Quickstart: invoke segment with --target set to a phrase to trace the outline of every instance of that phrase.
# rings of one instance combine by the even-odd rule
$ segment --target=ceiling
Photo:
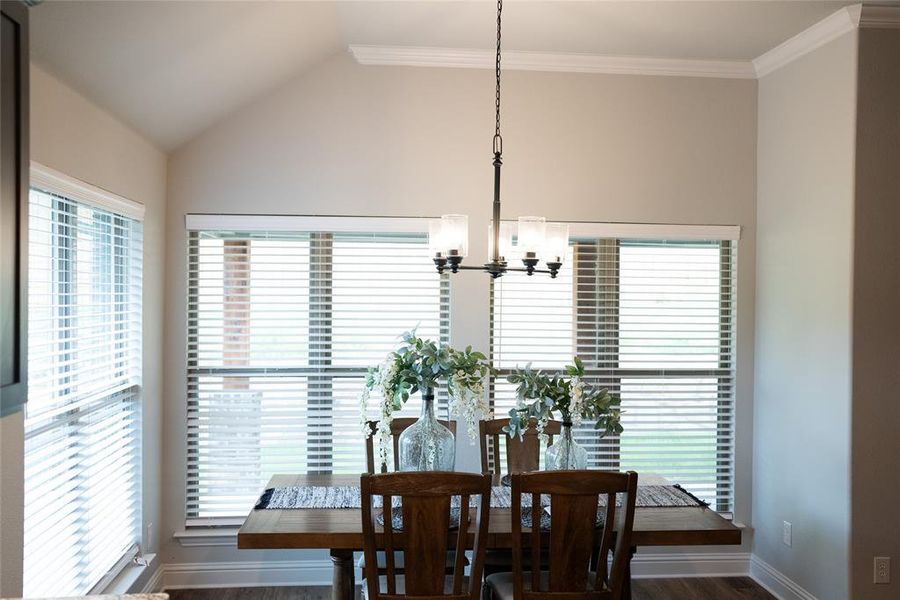
[[[173,149],[241,106],[280,85],[308,67],[344,48],[334,5],[325,3],[279,2],[245,2],[77,1],[47,1],[29,10],[32,59],[166,150]]]
[[[453,48],[491,48],[495,42],[494,1],[315,2],[233,1],[47,1],[31,9],[31,39],[33,60],[146,136],[164,150],[173,150],[231,112],[289,81],[307,68],[351,45],[411,46]],[[504,8],[504,49],[554,53],[563,52],[687,59],[751,60],[852,1],[599,1],[589,2],[508,0]]]
[[[694,59],[727,59],[750,60],[851,2],[825,1],[603,1],[506,1],[503,13],[503,45],[505,49],[541,52],[564,52]],[[337,3],[345,40],[351,44],[464,48],[491,48],[495,40],[495,1],[481,2],[369,2]]]

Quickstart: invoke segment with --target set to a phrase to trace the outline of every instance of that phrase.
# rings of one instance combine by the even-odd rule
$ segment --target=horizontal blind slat
[[[504,380],[512,368],[529,363],[549,371],[563,368],[576,354],[585,362],[587,380],[622,397],[624,434],[603,439],[588,425],[576,431],[576,438],[589,450],[591,467],[658,472],[681,484],[722,511],[732,509],[734,382],[735,249],[733,242],[676,242],[573,238],[565,264],[556,280],[536,280],[512,274],[491,282],[491,357],[501,374],[491,382],[492,402],[500,415],[516,405],[515,387]]]
[[[359,419],[359,397],[367,367],[381,362],[386,354],[397,346],[399,333],[417,326],[419,335],[446,341],[449,336],[449,286],[433,269],[425,234],[198,231],[188,233],[188,428],[187,516],[191,522],[218,522],[246,514],[273,472],[318,472],[359,473],[365,469],[364,445]],[[416,401],[403,411],[416,415]]]
[[[26,410],[25,457],[25,533],[24,590],[26,596],[60,597],[86,594],[120,564],[123,558],[140,540],[140,431],[142,231],[141,222],[67,199],[46,191],[32,190],[30,197],[29,324],[29,400]]]

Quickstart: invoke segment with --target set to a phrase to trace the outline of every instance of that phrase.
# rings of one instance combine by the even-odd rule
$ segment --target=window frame
[[[186,359],[187,405],[187,420],[191,420],[191,378],[206,375],[292,375],[318,378],[330,385],[335,376],[358,376],[367,373],[367,367],[332,366],[331,328],[333,311],[332,304],[334,264],[330,258],[336,234],[411,234],[427,236],[430,218],[404,217],[315,216],[281,215],[187,214],[185,218],[188,260],[198,255],[200,232],[275,233],[309,234],[310,253],[309,282],[310,314],[316,313],[319,317],[315,322],[310,318],[309,332],[316,335],[315,351],[310,346],[308,364],[301,367],[192,367],[190,356]],[[188,434],[186,459],[188,463],[185,485],[185,529],[190,530],[243,524],[243,518],[199,516],[190,504],[199,502],[199,495],[191,490],[190,446],[193,442]],[[440,277],[440,299],[439,330],[442,341],[450,343],[450,279],[448,274],[440,276],[435,272],[435,277]],[[198,290],[190,283],[194,267],[190,264],[187,273],[187,326],[185,347],[190,349],[193,308],[199,306]],[[439,409],[444,412],[441,418],[448,418],[446,392],[442,388],[438,393]],[[313,440],[310,436],[307,440],[309,452],[321,453],[321,436]],[[332,411],[332,404],[322,404],[321,410]],[[329,473],[329,469],[319,469],[308,473]]]
[[[573,249],[573,317],[577,324],[585,315],[596,320],[593,331],[583,331],[575,325],[573,332],[573,344],[576,355],[583,359],[596,347],[594,337],[597,330],[614,331],[614,352],[607,351],[586,361],[586,376],[600,379],[612,389],[621,389],[621,381],[629,377],[661,377],[675,373],[680,377],[716,377],[718,389],[716,431],[716,495],[727,499],[713,508],[729,518],[734,511],[735,427],[737,367],[735,360],[737,350],[736,331],[737,327],[736,296],[737,264],[736,255],[741,230],[740,226],[718,225],[682,225],[569,222],[570,244]],[[619,255],[622,244],[641,242],[716,242],[720,243],[719,262],[719,366],[714,369],[648,369],[622,368],[611,356],[617,356],[620,342],[619,323],[621,275]],[[586,252],[596,245],[597,260],[604,253],[615,260],[615,280],[608,285],[609,289],[591,292],[591,281],[584,281],[578,273],[580,251]],[[610,455],[599,460],[599,469],[619,470],[622,461],[618,436],[607,437]],[[492,361],[495,356],[495,280],[490,281],[490,334],[489,355]],[[494,407],[497,380],[503,381],[511,372],[511,368],[498,368],[498,376],[490,378],[488,388],[490,405]],[[722,452],[723,439],[731,448],[730,452]],[[722,423],[728,421],[727,431],[722,431]],[[589,462],[593,465],[597,458],[589,455]],[[587,366],[593,362],[602,363],[597,367]],[[593,282],[594,291],[600,286],[599,282]]]
[[[134,382],[121,384],[66,403],[39,408],[33,403],[25,403],[25,442],[57,429],[70,427],[72,423],[81,423],[78,433],[92,416],[127,402],[131,411],[129,428],[133,430],[133,474],[135,483],[132,501],[134,508],[134,542],[110,568],[87,590],[75,590],[80,594],[95,594],[104,592],[140,552],[143,541],[142,421],[143,365],[143,243],[144,205],[82,181],[32,160],[30,167],[29,203],[34,192],[60,197],[52,199],[51,213],[54,217],[64,213],[77,220],[77,205],[105,212],[93,217],[108,217],[107,226],[117,228],[137,225],[137,239],[113,236],[109,246],[115,281],[120,264],[129,275],[135,262],[124,263],[126,256],[134,262],[136,255],[141,275],[135,291],[132,278],[124,281],[122,295],[128,297],[128,304],[138,294],[135,310],[139,313],[137,331],[128,329],[129,334],[137,334],[137,356],[132,358],[137,371],[131,378]],[[64,310],[63,319],[70,319],[79,302],[66,297],[72,295],[68,290],[75,278],[73,262],[58,251],[61,247],[69,253],[77,252],[70,234],[59,231],[51,235],[52,265],[49,272],[60,277],[50,284],[56,305]],[[76,345],[64,348],[66,353],[78,354],[77,338],[69,339],[73,332],[67,330],[64,343]],[[119,333],[123,315],[116,308],[112,331]],[[77,224],[65,223],[65,227],[77,228]],[[27,277],[31,276],[32,267],[29,263]],[[114,299],[113,303],[118,306],[122,303]]]

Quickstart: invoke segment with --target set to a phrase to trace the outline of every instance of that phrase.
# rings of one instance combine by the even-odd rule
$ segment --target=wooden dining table
[[[363,536],[360,509],[253,509],[238,532],[237,541],[239,549],[328,549],[333,563],[333,600],[353,600],[355,593],[353,552],[363,549]],[[742,530],[710,508],[699,507],[636,508],[632,540],[634,549],[650,546],[740,545]],[[296,486],[343,486],[358,485],[360,477],[351,475],[285,475],[274,475],[269,483],[268,488]],[[491,508],[486,548],[509,550],[512,546],[511,509]]]

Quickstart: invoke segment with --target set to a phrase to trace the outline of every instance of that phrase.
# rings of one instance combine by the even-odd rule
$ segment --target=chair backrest
[[[391,423],[391,435],[393,450],[393,471],[399,471],[399,435],[407,428],[418,420],[418,418],[408,417],[402,418],[394,418]],[[371,474],[376,473],[373,437],[377,427],[378,421],[369,420],[367,424],[371,433],[366,439],[366,454],[367,472]],[[456,421],[438,420],[438,422],[448,428],[455,437],[456,434]],[[382,465],[379,470],[383,473],[388,472],[387,465]]]
[[[401,596],[429,597],[444,600],[479,600],[490,509],[491,475],[450,472],[403,472],[361,475],[362,526],[364,539],[365,575],[369,600],[376,600],[381,596],[397,597],[397,571],[395,567],[394,552],[401,549],[404,553],[404,588]],[[395,530],[390,508],[395,497],[401,498],[402,531]],[[459,526],[452,537],[450,528],[451,498],[459,497]],[[384,550],[385,563],[386,592],[380,590],[377,553]],[[452,585],[447,589],[447,550],[456,550],[452,574]],[[464,586],[465,552],[470,548],[473,553],[468,585]],[[382,496],[382,507],[374,508],[374,496]],[[474,544],[468,547],[469,531],[474,529]],[[470,511],[471,497],[478,497],[477,507]],[[375,520],[383,512],[383,528]],[[469,526],[470,513],[475,512],[474,522]]]
[[[480,422],[480,439],[482,472],[500,473],[502,468],[501,446],[500,441],[501,436],[506,438],[506,473],[519,473],[539,470],[540,461],[540,440],[533,420],[520,441],[518,437],[510,438],[502,430],[509,422],[509,418],[500,418]],[[553,442],[553,437],[560,434],[561,424],[557,421],[548,421],[543,432],[549,436],[549,444]]]
[[[570,597],[572,593],[580,594],[580,598],[594,600],[621,599],[628,570],[638,475],[634,472],[621,473],[577,470],[512,474],[512,501],[513,581],[515,598],[531,600]],[[522,500],[523,495],[530,496],[531,530],[527,537],[531,569],[531,587],[529,592],[524,591]],[[550,496],[550,531],[541,533],[542,493]],[[549,572],[544,590],[540,575],[541,551],[546,549],[549,560]],[[596,526],[598,508],[605,517],[601,533]],[[622,493],[622,507],[616,507],[616,493]],[[601,509],[598,505],[600,495],[606,498],[606,507]],[[591,565],[592,556],[599,545],[596,564]],[[592,568],[597,573],[592,585],[590,576]],[[607,565],[610,551],[613,555],[611,569]],[[615,536],[615,548],[611,544]]]

